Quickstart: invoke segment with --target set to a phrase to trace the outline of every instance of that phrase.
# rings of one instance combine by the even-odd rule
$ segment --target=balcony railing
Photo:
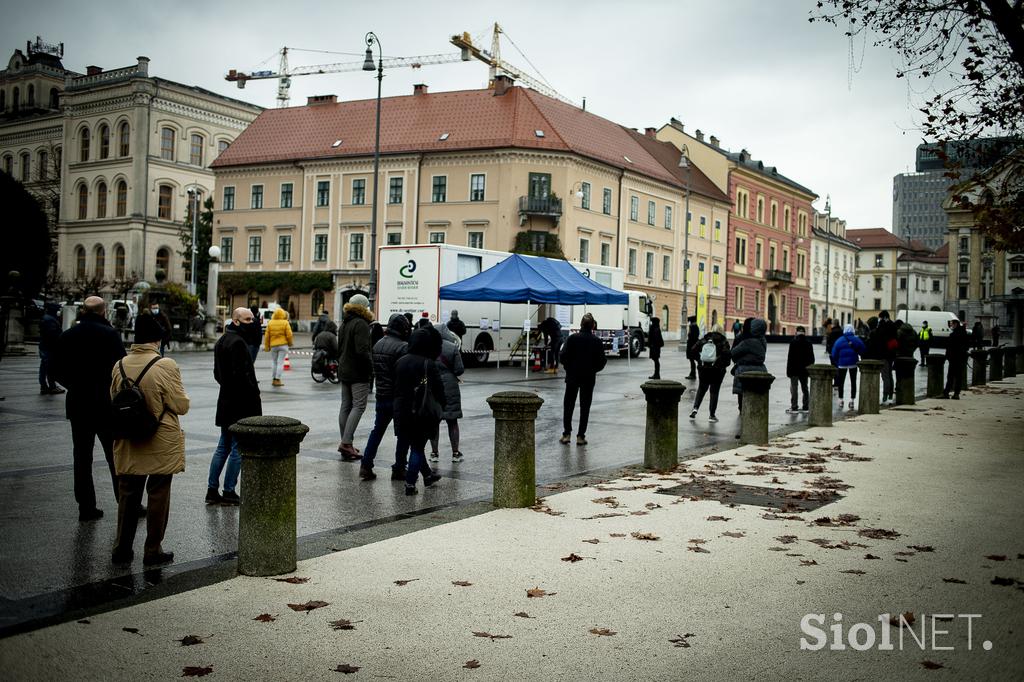
[[[527,216],[544,216],[554,218],[556,225],[562,214],[562,202],[560,198],[550,196],[545,197],[521,196],[519,200],[519,210],[521,221]]]
[[[794,282],[792,272],[784,270],[766,270],[766,280],[790,284]]]

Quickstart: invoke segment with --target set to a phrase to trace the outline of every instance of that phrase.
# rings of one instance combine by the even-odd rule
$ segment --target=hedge
[[[333,277],[329,272],[310,271],[299,271],[295,272],[243,272],[221,273],[218,285],[229,294],[242,293],[254,291],[260,294],[270,294],[281,291],[300,294],[307,294],[316,289],[327,291],[333,290]]]

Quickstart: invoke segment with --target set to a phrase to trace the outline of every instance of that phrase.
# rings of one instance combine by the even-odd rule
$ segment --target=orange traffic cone
[[[534,357],[533,362],[532,371],[537,372],[541,371],[541,354],[538,352],[534,352]]]
[[[291,367],[289,356],[286,354],[283,365],[283,370],[288,371],[292,368]]]

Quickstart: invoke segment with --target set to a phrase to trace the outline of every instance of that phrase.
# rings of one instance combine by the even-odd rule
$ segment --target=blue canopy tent
[[[628,294],[602,285],[585,276],[567,261],[514,254],[494,266],[458,283],[441,287],[438,292],[441,300],[482,301],[527,304],[541,303],[571,305],[629,305]],[[529,337],[527,333],[527,357],[529,353]]]

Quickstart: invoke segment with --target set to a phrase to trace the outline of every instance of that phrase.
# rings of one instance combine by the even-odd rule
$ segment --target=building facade
[[[943,310],[946,274],[946,256],[944,251],[931,251],[922,242],[901,240],[887,230],[880,228],[847,230],[847,239],[860,248],[856,261],[856,317],[865,321],[885,309],[892,314],[899,310]]]
[[[830,319],[842,325],[855,323],[856,299],[856,264],[859,247],[846,239],[846,221],[823,213],[815,212],[810,255],[811,280],[810,289],[810,328],[820,334],[826,320]]]

